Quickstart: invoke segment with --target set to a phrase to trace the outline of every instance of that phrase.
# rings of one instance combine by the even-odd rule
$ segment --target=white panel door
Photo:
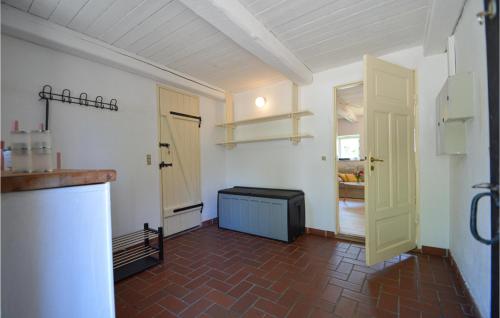
[[[409,69],[380,60],[370,56],[364,56],[364,88],[366,143],[368,158],[366,165],[366,245],[366,261],[369,266],[413,249],[416,245],[415,236],[415,202],[416,190],[414,136],[414,121],[415,102],[414,71]]]
[[[165,235],[171,235],[187,229],[199,226],[201,221],[201,206],[195,206],[201,204],[200,177],[200,141],[199,132],[200,121],[194,117],[199,117],[199,101],[198,97],[184,94],[164,88],[159,88],[160,120],[160,143],[161,161],[165,164],[161,169],[162,201]]]

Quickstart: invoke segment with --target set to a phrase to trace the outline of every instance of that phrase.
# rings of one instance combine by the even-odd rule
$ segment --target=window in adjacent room
[[[343,159],[358,160],[360,156],[360,135],[358,134],[356,135],[346,135],[337,137],[337,156],[339,159]]]

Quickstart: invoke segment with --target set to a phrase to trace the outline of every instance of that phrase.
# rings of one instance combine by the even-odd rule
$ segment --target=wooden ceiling
[[[430,0],[334,0],[295,0],[291,1],[281,0],[240,0],[257,19],[258,19],[287,47],[314,72],[325,70],[332,67],[361,60],[363,54],[379,55],[406,47],[421,45],[423,41],[428,13],[430,8]]]
[[[57,24],[100,40],[227,90],[235,92],[260,86],[283,79],[283,75],[241,47],[177,0],[2,0],[4,3]],[[429,0],[240,0],[243,5],[302,62],[314,72],[359,60],[366,53],[378,55],[399,49],[422,44],[429,10]]]

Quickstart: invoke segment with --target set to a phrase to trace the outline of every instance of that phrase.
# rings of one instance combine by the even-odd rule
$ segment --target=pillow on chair
[[[346,180],[344,181],[349,182],[357,182],[357,179],[355,175],[353,174],[345,174],[345,178]]]
[[[340,181],[346,182],[347,180],[346,174],[344,173],[338,173],[338,178],[340,178],[339,182]]]

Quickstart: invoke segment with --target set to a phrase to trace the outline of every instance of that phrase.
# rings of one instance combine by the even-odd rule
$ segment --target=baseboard
[[[203,221],[200,226],[201,227],[203,228],[204,227],[215,224],[218,224],[218,217],[215,217],[215,218]]]
[[[449,255],[449,250],[447,249],[435,247],[426,246],[422,246],[420,252],[423,254],[437,256],[444,257],[448,257]]]
[[[324,237],[327,238],[335,238],[335,232],[328,231],[324,230],[321,230],[313,228],[306,227],[305,229],[306,233],[307,234]]]
[[[365,238],[361,236],[360,236],[345,234],[337,233],[339,234],[335,234],[335,238],[338,240],[357,243],[364,244],[365,244]]]
[[[469,301],[471,305],[472,312],[474,317],[482,318],[481,314],[476,303],[469,290],[457,265],[451,253],[448,253],[447,261],[455,273],[455,274],[458,278],[460,286],[464,291],[465,295],[465,296]]]

